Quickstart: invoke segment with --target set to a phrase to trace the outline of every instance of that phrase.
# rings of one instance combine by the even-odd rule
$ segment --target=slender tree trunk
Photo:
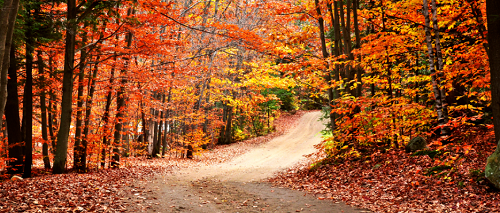
[[[358,18],[359,0],[353,0],[354,5],[353,8],[354,29],[355,30],[356,44],[355,48],[358,49],[361,47],[361,41],[360,32],[358,24]],[[357,77],[356,82],[357,80],[356,93],[356,97],[361,97],[362,95],[362,76],[364,72],[361,66],[357,65],[355,68]],[[358,62],[361,62],[361,56],[359,53],[358,58]]]
[[[331,85],[331,74],[329,69],[330,69],[328,62],[326,60],[329,56],[327,50],[325,33],[324,20],[322,14],[320,5],[318,0],[315,0],[316,11],[318,15],[318,21],[320,33],[320,37],[321,45],[322,55],[325,60],[326,70],[325,78],[326,82],[329,86],[327,90],[328,97],[329,101],[329,105],[331,108],[333,101],[334,103],[334,97],[333,90],[330,85]],[[335,117],[333,113],[329,113],[330,121],[330,127],[333,131],[335,128]]]
[[[112,95],[113,91],[112,87],[114,79],[114,73],[115,69],[114,66],[111,70],[111,75],[109,81],[109,88],[106,100],[105,111],[103,116],[104,126],[103,134],[104,133],[102,145],[101,162],[101,168],[105,168],[106,157],[108,149],[109,143],[108,135],[107,134],[109,127],[109,120],[110,108],[112,99]]]
[[[18,10],[19,6],[19,0],[4,0],[1,10],[0,17],[0,36],[0,94],[0,118],[2,118],[4,114],[5,107],[7,99],[7,90],[8,78],[7,78],[10,60],[10,55],[12,43],[12,37],[13,33]],[[0,129],[2,129],[2,122],[0,122]]]
[[[158,151],[158,156],[160,156],[160,151],[161,153],[162,149],[161,147],[163,143],[162,138],[162,130],[163,122],[164,110],[162,110],[159,114],[159,115],[158,119],[160,120],[159,123],[158,129],[157,133],[158,133],[157,139],[158,147],[159,148]]]
[[[34,42],[32,33],[33,25],[32,20],[33,16],[29,10],[28,13],[27,31],[26,31],[25,35],[27,39],[26,42],[26,78],[24,90],[23,103],[23,118],[25,121],[24,142],[25,140],[25,154],[24,169],[23,178],[27,178],[31,177],[32,157],[32,143],[33,127],[32,123],[33,113],[32,87],[33,83],[33,75],[32,77],[33,65]]]
[[[232,142],[232,122],[233,110],[232,106],[227,106],[227,117],[225,129],[225,135],[224,140],[225,138],[224,144],[231,144]]]
[[[141,122],[143,127],[142,128],[142,133],[143,135],[141,143],[144,143],[147,139],[149,136],[147,121],[145,115],[143,103],[141,98],[140,104],[141,110],[141,117],[142,121]]]
[[[59,174],[65,171],[68,147],[68,141],[71,123],[72,103],[73,83],[73,79],[75,44],[76,30],[77,32],[76,17],[77,11],[76,4],[76,0],[67,0],[67,24],[66,31],[65,54],[64,65],[63,88],[63,92],[61,104],[61,111],[60,126],[57,137],[56,151],[53,169],[53,174]]]
[[[435,43],[437,60],[438,64],[437,69],[437,77],[439,81],[440,82],[444,80],[443,65],[442,52],[441,50],[440,37],[437,18],[437,15],[436,0],[431,0],[433,19],[433,27],[435,34]],[[439,89],[442,107],[443,115],[443,119],[444,119],[443,123],[446,124],[448,123],[448,112],[446,98],[446,92],[443,85]],[[443,127],[442,129],[441,127],[441,134],[444,135],[448,135],[449,131],[447,127]]]
[[[17,63],[15,55],[15,46],[11,46],[10,66],[8,70],[8,93],[5,110],[6,123],[7,123],[9,151],[9,158],[14,158],[15,160],[9,163],[8,169],[10,174],[15,174],[22,173],[23,169],[23,153],[22,138],[20,118],[19,111],[19,102],[17,88],[18,84],[17,79]]]
[[[171,110],[169,106],[168,108],[166,110],[165,123],[165,127],[163,139],[162,143],[163,147],[162,152],[162,156],[164,156],[166,152],[167,146],[167,139],[168,131],[170,130],[171,126],[171,125],[169,121],[171,114]],[[167,103],[169,105],[171,100],[171,91],[172,87],[170,87],[169,90],[168,94]]]
[[[52,88],[49,88],[49,94],[48,115],[48,120],[49,132],[52,148],[52,153],[55,154],[56,144],[55,132],[57,124],[56,116],[54,112],[57,112],[56,97]],[[49,53],[49,69],[50,77],[52,78],[54,77],[53,66],[53,53]]]
[[[160,113],[159,118],[160,122],[159,124],[158,135],[158,139],[159,147],[163,146],[162,130],[164,123],[164,113],[165,109],[163,109]],[[161,94],[160,97],[162,100],[163,106],[165,103],[165,95],[163,94]],[[158,152],[159,155],[161,150],[162,151],[165,149],[161,148]],[[162,157],[163,153],[163,151],[161,155]]]
[[[125,108],[126,93],[125,89],[128,81],[127,78],[127,73],[128,65],[130,62],[130,56],[124,58],[125,63],[125,67],[121,71],[121,82],[119,90],[117,94],[117,112],[116,116],[117,120],[115,126],[114,140],[113,149],[113,158],[111,164],[111,168],[119,168],[120,154],[120,149],[121,145],[123,122],[124,124]],[[131,47],[133,34],[129,31],[125,37],[126,45],[126,49],[130,49]],[[129,7],[127,15],[135,14],[135,10]]]
[[[83,128],[82,124],[83,118],[82,119],[83,111],[83,100],[84,86],[84,82],[86,63],[87,52],[84,47],[81,51],[80,58],[78,79],[77,86],[78,84],[77,93],[77,105],[76,124],[74,151],[74,168],[79,172],[84,172],[83,164],[81,161],[83,153],[83,147],[81,146],[82,134],[82,128]],[[82,37],[82,47],[87,41],[87,37],[85,31]]]
[[[336,1],[333,2],[334,6],[332,18],[334,19],[333,25],[334,24],[335,45],[334,51],[336,52],[334,53],[336,57],[339,57],[341,52],[342,47],[341,38],[340,27],[339,16],[338,5]],[[335,64],[335,68],[334,79],[336,82],[340,82],[340,66]],[[341,94],[336,86],[335,90],[337,95],[337,98],[340,98]]]
[[[156,109],[155,108],[153,113],[152,114],[153,119],[154,117],[153,126],[153,135],[152,133],[153,141],[153,149],[151,157],[157,157],[157,156],[159,153],[160,149],[158,139],[158,121],[156,120],[158,115],[158,110]],[[154,98],[157,99],[157,96],[159,95],[154,95]]]
[[[429,67],[431,74],[432,83],[435,100],[435,105],[438,116],[438,121],[442,131],[443,131],[443,126],[447,123],[446,120],[445,115],[443,112],[442,97],[441,99],[440,84],[439,79],[436,73],[434,61],[434,54],[433,50],[432,43],[431,31],[429,13],[428,2],[427,0],[423,0],[423,12],[425,20],[425,32],[429,58]]]
[[[92,107],[93,100],[93,96],[95,91],[96,80],[98,71],[99,64],[97,63],[96,62],[93,73],[91,78],[89,78],[89,86],[90,90],[89,90],[86,104],[85,119],[83,132],[82,145],[82,155],[80,155],[81,159],[78,160],[82,163],[81,169],[85,172],[87,169],[87,163],[86,165],[87,157],[87,153],[88,141],[89,133],[90,119]],[[96,61],[99,61],[100,57],[98,55]]]
[[[42,149],[42,153],[44,164],[45,169],[49,169],[51,168],[49,156],[49,149],[48,151],[49,143],[47,129],[47,115],[46,98],[46,94],[45,89],[44,90],[43,88],[40,94],[41,116],[41,128],[43,142]],[[37,51],[38,68],[41,82],[44,86],[44,88],[45,88],[44,67],[44,65],[41,51]]]

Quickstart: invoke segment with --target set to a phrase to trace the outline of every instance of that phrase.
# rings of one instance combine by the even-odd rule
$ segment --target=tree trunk
[[[41,128],[43,142],[42,149],[42,153],[44,165],[45,169],[49,169],[51,168],[49,156],[49,149],[48,151],[49,143],[47,129],[47,117],[46,96],[45,89],[43,89],[42,90],[40,94],[41,116]],[[37,51],[38,68],[40,77],[40,81],[41,81],[45,88],[44,67],[44,65],[41,51]]]
[[[141,98],[140,104],[141,110],[141,115],[142,131],[142,135],[143,135],[141,143],[144,143],[147,139],[149,136],[147,121],[145,116],[144,107]],[[148,147],[149,149],[149,146]],[[148,151],[149,153],[149,150]]]
[[[439,30],[438,26],[437,15],[436,0],[431,0],[433,19],[433,27],[435,34],[435,42],[437,61],[437,77],[439,81],[440,82],[444,80],[443,65],[442,53],[441,48]],[[439,88],[439,89],[441,100],[443,115],[444,119],[443,123],[446,124],[448,123],[448,114],[446,98],[446,92],[444,88],[444,86],[443,86]],[[443,127],[442,129],[441,127],[441,135],[448,135],[449,131],[447,127]]]
[[[153,136],[152,134],[153,140],[153,150],[151,156],[152,158],[157,157],[158,153],[159,155],[160,149],[158,139],[158,121],[155,119],[157,119],[158,111],[157,109],[154,109],[152,116],[154,121],[153,122]],[[154,97],[156,100],[157,95],[155,95]]]
[[[15,55],[15,46],[11,46],[10,59],[10,66],[8,70],[8,93],[7,100],[5,108],[5,114],[7,126],[8,134],[9,154],[9,158],[14,158],[15,160],[9,163],[8,169],[10,174],[21,173],[23,169],[23,152],[21,130],[21,126],[19,112],[19,102],[17,88],[17,63]]]
[[[487,160],[487,164],[485,170],[485,175],[488,180],[495,185],[495,187],[500,189],[500,40],[498,39],[500,35],[500,1],[496,0],[486,0],[486,5],[488,29],[489,59],[491,79],[490,81],[491,87],[493,118],[495,137],[498,142],[496,150]]]
[[[331,74],[329,70],[329,65],[327,61],[326,60],[329,56],[327,50],[325,34],[324,20],[322,14],[320,5],[318,0],[315,0],[315,4],[316,10],[318,17],[318,22],[319,26],[320,36],[322,55],[325,60],[326,72],[324,79],[325,78],[326,82],[329,86],[327,90],[328,97],[329,101],[330,108],[334,100],[334,96],[333,91],[330,85],[331,85]],[[330,127],[333,131],[335,128],[335,117],[333,113],[329,113],[330,121]]]
[[[7,78],[10,60],[10,55],[12,43],[12,38],[16,19],[19,6],[19,0],[4,0],[1,10],[0,17],[0,36],[0,94],[0,118],[2,118],[4,114],[5,107],[7,99],[7,90],[8,78]],[[3,122],[0,122],[0,130],[2,127]]]
[[[77,92],[77,105],[76,124],[74,151],[74,168],[79,172],[84,172],[83,164],[81,161],[83,153],[83,147],[81,146],[82,134],[82,128],[83,128],[82,124],[83,118],[82,119],[83,111],[83,100],[84,86],[84,82],[86,63],[87,52],[84,47],[81,51],[80,57],[79,68],[78,80],[77,85],[78,85]],[[87,42],[86,33],[84,32],[82,39],[82,47]]]
[[[54,111],[55,112],[57,111],[57,107],[55,103],[56,102],[56,98],[54,92],[52,88],[49,88],[49,93],[48,114],[48,122],[49,134],[52,147],[52,154],[55,154],[55,150],[56,146],[55,141],[55,129],[57,125]],[[53,55],[52,51],[49,55],[49,73],[51,78],[55,77],[54,76],[53,67]],[[55,107],[55,109],[52,108]]]
[[[228,144],[232,143],[232,123],[233,107],[231,106],[227,106],[227,118],[226,122],[225,131],[224,144]]]
[[[159,122],[158,137],[158,146],[162,149],[158,150],[158,155],[160,155],[160,152],[163,151],[161,155],[162,156],[164,152],[162,147],[163,145],[162,130],[164,123],[164,113],[165,109],[163,109],[160,113],[159,117],[160,123]],[[160,97],[162,100],[163,106],[165,103],[165,95],[163,94],[161,94]],[[165,129],[164,131],[166,131]]]
[[[73,82],[73,77],[75,45],[76,29],[77,29],[76,20],[77,9],[76,6],[76,0],[67,0],[67,23],[66,30],[65,53],[64,63],[63,90],[61,105],[61,110],[60,127],[57,136],[56,151],[53,168],[53,173],[58,174],[63,173],[65,169],[67,157],[68,141],[71,123],[72,104]]]
[[[166,152],[167,146],[167,138],[168,132],[171,127],[170,122],[168,121],[171,115],[171,111],[170,107],[167,107],[166,111],[165,122],[165,127],[163,139],[162,144],[163,148],[162,149],[162,156],[164,156]],[[167,101],[167,104],[170,104],[171,98],[171,91],[172,87],[169,88],[169,89]]]
[[[488,42],[490,55],[489,59],[490,67],[491,81],[490,79],[491,89],[493,118],[496,142],[500,140],[500,38],[500,1],[494,0],[486,0],[487,8],[488,38]]]
[[[24,150],[25,154],[24,169],[23,178],[27,178],[31,177],[32,157],[32,151],[33,119],[33,107],[32,92],[33,78],[32,74],[33,68],[33,61],[34,43],[32,31],[33,29],[33,25],[32,20],[33,16],[28,8],[28,16],[27,29],[25,33],[26,38],[26,62],[25,66],[26,78],[24,90],[23,101],[23,118],[26,122],[24,126],[25,126],[24,136],[25,146]]]
[[[90,89],[88,93],[87,101],[85,105],[86,106],[85,117],[83,134],[82,143],[82,153],[79,160],[81,163],[81,169],[85,172],[87,168],[86,162],[87,160],[87,151],[88,143],[89,129],[91,112],[93,100],[93,96],[95,91],[96,80],[98,71],[98,66],[100,65],[96,62],[93,73],[91,78],[89,78],[89,87]],[[100,57],[98,56],[96,60],[97,61],[99,61]]]
[[[117,120],[115,124],[114,140],[113,149],[113,158],[111,164],[111,168],[119,168],[120,155],[120,151],[122,135],[122,131],[124,120],[125,112],[124,114],[125,108],[126,93],[125,89],[127,82],[127,69],[130,62],[130,57],[124,58],[125,63],[125,67],[121,71],[121,82],[119,90],[117,93],[117,112],[116,116]],[[132,38],[133,34],[129,31],[125,37],[126,43],[126,49],[130,49],[132,42]],[[129,7],[127,15],[135,14],[135,10]]]
[[[103,135],[104,133],[102,145],[101,168],[105,168],[106,157],[108,149],[109,143],[108,137],[107,135],[109,123],[110,105],[111,107],[112,95],[113,91],[112,87],[114,79],[114,73],[115,69],[114,66],[111,70],[111,75],[109,81],[109,88],[108,93],[106,98],[106,102],[105,111],[103,116],[104,126]]]
[[[361,40],[359,28],[358,23],[358,18],[359,0],[353,0],[353,11],[354,27],[356,40],[356,44],[355,48],[358,49],[361,47]],[[362,95],[362,78],[363,70],[361,66],[357,65],[355,68],[357,77],[356,79],[357,83],[356,88],[356,97],[361,97]],[[361,62],[361,55],[358,55],[358,62]]]
[[[331,53],[338,57],[340,56],[341,48],[342,42],[341,44],[340,24],[339,19],[339,15],[337,3],[335,0],[334,3],[333,1],[334,7],[333,11],[330,5],[330,13],[334,13],[330,15],[333,20],[333,25],[334,29],[335,41],[334,53]],[[339,65],[335,65],[334,78],[335,82],[340,82],[340,69]],[[335,90],[336,98],[340,98],[340,93],[337,86],[336,86]]]
[[[435,66],[434,61],[434,56],[432,44],[431,30],[430,23],[428,3],[427,0],[423,0],[423,12],[425,20],[425,32],[429,58],[429,67],[431,74],[432,83],[435,100],[435,105],[438,116],[438,121],[441,128],[443,134],[443,127],[446,123],[445,113],[443,113],[443,107],[440,88],[441,84],[440,80],[436,74]]]

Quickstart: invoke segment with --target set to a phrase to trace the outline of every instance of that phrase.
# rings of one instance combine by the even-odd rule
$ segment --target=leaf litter
[[[432,158],[427,155],[418,155],[414,156],[401,150],[393,150],[377,151],[373,154],[359,158],[346,159],[341,162],[333,162],[323,161],[319,166],[311,167],[312,163],[318,163],[318,157],[321,153],[311,156],[309,161],[280,173],[268,180],[275,185],[305,191],[316,195],[323,199],[331,199],[336,202],[343,200],[346,204],[377,212],[500,212],[500,193],[490,185],[484,177],[484,171],[486,159],[495,149],[496,145],[487,132],[478,130],[476,134],[469,137],[462,142],[456,144],[438,145],[431,145],[432,149],[440,150],[441,156]]]
[[[282,135],[297,125],[299,119],[306,111],[299,111],[294,114],[285,114],[275,121],[276,131],[264,136],[254,138],[231,145],[216,146],[213,150],[204,152],[193,159],[184,159],[169,157],[150,159],[143,157],[132,157],[126,158],[121,162],[122,166],[118,169],[108,169],[91,171],[85,174],[73,173],[53,175],[38,164],[34,171],[34,177],[22,180],[5,180],[0,183],[0,212],[82,212],[86,211],[95,212],[125,212],[130,204],[121,201],[126,194],[124,190],[128,187],[134,187],[134,182],[140,180],[147,180],[157,174],[168,174],[181,168],[215,164],[227,161],[250,150],[251,148],[268,141],[275,137]],[[149,192],[145,189],[133,189],[137,191],[137,196]]]

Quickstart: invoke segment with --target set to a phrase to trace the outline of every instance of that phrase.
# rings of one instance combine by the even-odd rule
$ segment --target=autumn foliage
[[[481,147],[490,147],[494,134],[488,38],[485,0],[410,0],[406,1],[386,0],[231,1],[221,0],[199,1],[155,1],[151,0],[96,1],[21,1],[16,20],[0,18],[14,24],[12,47],[4,50],[9,66],[0,67],[3,74],[0,91],[6,88],[7,96],[0,95],[0,103],[6,103],[0,148],[0,168],[11,175],[23,173],[30,178],[32,161],[55,173],[65,173],[69,168],[81,173],[107,168],[118,168],[124,162],[122,158],[132,156],[191,158],[206,150],[276,131],[273,123],[283,111],[294,112],[298,109],[322,109],[328,122],[318,162],[335,165],[346,160],[364,160],[369,155],[378,161],[400,155],[411,138],[422,135],[429,143],[429,152],[437,151],[443,154],[433,166],[460,168],[460,161]],[[403,156],[404,165],[432,160]],[[469,165],[471,170],[482,170],[482,165]],[[473,141],[478,132],[482,141]],[[457,177],[453,183],[465,182]],[[6,4],[18,4],[10,0]]]

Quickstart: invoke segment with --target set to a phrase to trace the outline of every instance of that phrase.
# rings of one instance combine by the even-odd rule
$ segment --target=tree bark
[[[315,0],[315,4],[316,10],[318,17],[318,22],[320,34],[321,47],[322,55],[325,60],[326,73],[324,78],[325,78],[327,84],[329,85],[327,91],[329,101],[329,105],[331,108],[333,101],[334,103],[334,97],[333,90],[331,87],[331,78],[330,67],[327,61],[326,61],[329,56],[327,50],[325,34],[324,20],[322,14],[320,5],[318,0]],[[335,118],[334,114],[330,112],[329,114],[330,120],[330,127],[333,131],[335,128]]]
[[[20,120],[19,109],[19,103],[17,87],[17,63],[15,55],[15,46],[11,46],[10,59],[10,66],[8,70],[8,94],[5,108],[5,112],[7,127],[8,134],[9,154],[9,158],[14,158],[15,160],[9,163],[8,172],[11,174],[21,173],[23,170],[23,154],[21,126]]]
[[[429,60],[429,69],[431,73],[432,84],[435,100],[435,106],[438,116],[438,122],[441,127],[441,131],[443,131],[443,126],[447,123],[446,120],[445,115],[443,112],[443,108],[440,87],[440,80],[436,73],[434,61],[434,54],[433,50],[432,43],[431,31],[429,13],[428,2],[427,0],[423,0],[423,12],[425,20],[425,27],[426,41],[428,50]]]
[[[55,154],[55,150],[56,146],[55,141],[55,132],[54,134],[57,125],[56,120],[55,112],[57,111],[57,107],[55,103],[56,102],[56,98],[54,92],[52,88],[49,88],[49,93],[48,114],[48,122],[49,134],[52,147],[52,154]],[[52,51],[50,54],[49,52],[49,69],[50,77],[52,78],[54,77],[53,66],[53,55]],[[55,109],[52,108],[54,107]]]
[[[490,79],[492,101],[491,105],[492,107],[494,128],[496,141],[500,141],[500,38],[500,1],[496,0],[486,0],[487,10],[488,36],[488,42],[490,55],[489,59],[491,80]]]
[[[53,168],[53,173],[58,174],[63,173],[65,169],[67,157],[68,141],[71,123],[72,104],[73,82],[74,59],[76,30],[77,30],[76,19],[77,11],[76,4],[76,0],[67,0],[67,23],[66,30],[65,53],[64,65],[63,86],[63,92],[61,104],[61,110],[60,127],[57,136],[56,151]]]
[[[441,47],[440,41],[440,37],[437,18],[437,15],[436,0],[431,0],[431,4],[432,8],[431,8],[433,16],[433,27],[435,34],[435,42],[437,61],[437,77],[439,80],[439,82],[443,81],[444,77],[443,68],[443,63]],[[443,115],[444,119],[443,123],[446,124],[448,123],[448,114],[446,98],[446,93],[444,87],[440,87],[439,89],[441,100]],[[443,127],[442,129],[441,127],[441,134],[444,135],[448,135],[449,133],[448,129],[447,127]]]
[[[489,59],[491,80],[490,81],[490,85],[492,100],[493,121],[496,141],[498,142],[495,152],[487,158],[487,164],[485,170],[485,176],[490,182],[494,184],[496,188],[500,189],[500,113],[500,39],[498,39],[500,35],[500,1],[496,0],[486,0],[486,5],[488,29]]]
[[[49,143],[47,129],[47,115],[46,98],[46,94],[45,89],[43,89],[42,90],[40,94],[41,116],[41,128],[43,142],[42,149],[42,154],[43,158],[44,166],[45,169],[49,169],[51,168],[49,156],[48,143]],[[41,51],[37,51],[38,68],[40,77],[40,81],[41,81],[45,88],[44,65]]]
[[[81,146],[82,136],[82,128],[83,128],[82,124],[83,118],[82,119],[83,111],[83,100],[84,86],[84,82],[86,63],[87,52],[84,47],[80,52],[79,72],[78,77],[77,86],[78,84],[77,91],[77,106],[76,123],[75,125],[76,129],[75,133],[74,156],[74,167],[79,173],[84,171],[83,165],[81,161],[83,153],[83,147]],[[86,34],[85,31],[82,37],[82,47],[87,41]]]
[[[105,168],[106,157],[108,150],[109,142],[107,134],[109,126],[109,120],[110,108],[112,99],[112,95],[113,91],[112,87],[114,79],[114,73],[115,69],[114,66],[111,70],[111,75],[109,81],[109,88],[108,93],[106,98],[106,102],[105,111],[103,117],[104,124],[103,135],[104,133],[102,145],[101,168]]]
[[[163,157],[166,153],[167,147],[167,138],[168,132],[171,127],[169,120],[171,115],[171,111],[170,107],[167,107],[166,111],[165,122],[165,127],[163,139],[162,144],[163,148],[162,149],[162,155]],[[171,98],[171,91],[172,87],[169,87],[168,97],[167,100],[167,104],[170,104]]]
[[[151,156],[152,158],[157,157],[158,153],[159,155],[160,150],[158,138],[158,127],[159,129],[157,118],[158,114],[158,110],[154,108],[154,112],[152,114],[153,120],[154,118],[153,125],[153,135],[152,133],[153,141],[153,150]],[[155,94],[155,100],[157,96]]]
[[[119,168],[120,155],[120,151],[122,135],[122,131],[124,120],[125,112],[124,114],[125,108],[126,92],[125,90],[127,82],[127,71],[130,60],[129,56],[124,58],[125,63],[125,67],[121,71],[121,79],[119,91],[117,93],[117,112],[116,116],[117,120],[115,124],[114,140],[113,147],[113,156],[111,164],[111,168]],[[126,45],[126,49],[130,49],[131,47],[133,34],[130,30],[125,37]],[[135,10],[129,7],[127,15],[135,14]]]
[[[95,90],[96,81],[98,70],[99,63],[96,63],[94,69],[93,73],[91,78],[89,78],[89,87],[90,89],[88,93],[87,101],[85,105],[86,106],[85,117],[83,134],[82,143],[82,155],[79,156],[82,157],[78,160],[82,163],[81,169],[85,172],[87,168],[86,162],[88,142],[89,130],[91,111],[92,109],[93,97]],[[98,55],[96,61],[99,61],[100,57]]]
[[[25,33],[26,38],[26,62],[25,67],[26,77],[24,89],[23,102],[23,118],[26,122],[24,126],[25,126],[24,135],[25,146],[24,150],[25,154],[24,169],[23,178],[27,178],[31,177],[32,157],[32,150],[33,120],[33,105],[32,92],[33,78],[32,74],[33,68],[33,54],[34,50],[33,29],[33,21],[31,20],[33,16],[28,8],[28,16],[27,29]]]
[[[355,48],[358,49],[361,47],[361,40],[359,26],[358,22],[358,18],[359,0],[353,0],[353,17],[356,42]],[[361,66],[357,65],[355,68],[357,77],[356,79],[357,83],[356,88],[356,97],[361,97],[362,95],[362,75],[364,71]],[[361,62],[361,55],[358,55],[358,62]]]
[[[0,94],[0,118],[2,118],[4,114],[5,107],[7,99],[7,90],[8,78],[7,78],[10,60],[10,55],[12,43],[12,37],[14,29],[17,14],[19,6],[19,0],[4,0],[1,10],[0,17],[0,36]],[[0,122],[0,130],[2,127],[3,122]]]

